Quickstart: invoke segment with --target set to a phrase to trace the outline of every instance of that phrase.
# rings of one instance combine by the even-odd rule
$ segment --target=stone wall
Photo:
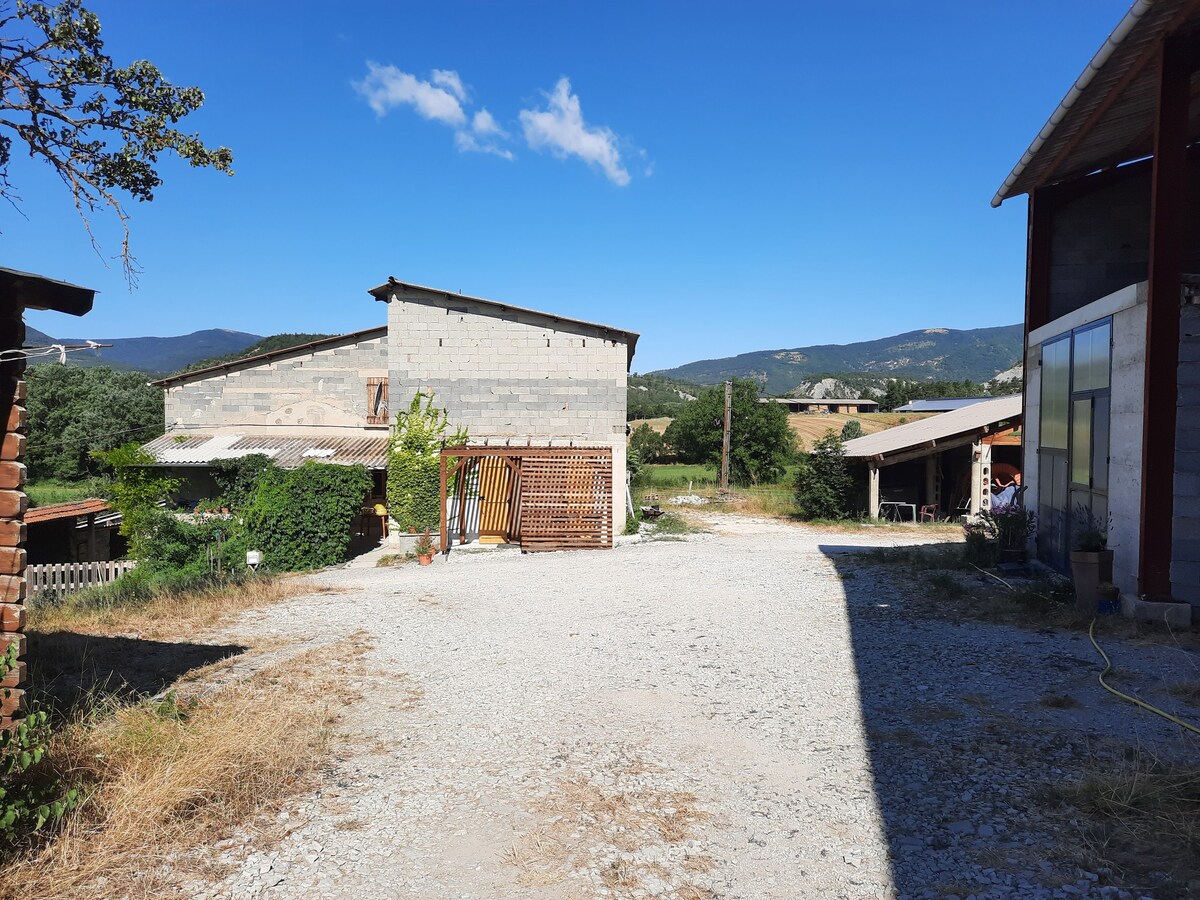
[[[24,359],[0,361],[0,419],[5,425],[0,447],[0,651],[6,651],[14,641],[19,645],[21,658],[25,652],[24,636],[26,584],[25,578],[26,554],[24,547],[26,528],[23,518],[27,503],[23,489],[26,475],[24,463],[26,413],[25,408]],[[10,671],[0,683],[0,727],[7,727],[23,708],[25,662],[21,660],[16,670]],[[0,350],[18,349],[23,345],[25,334],[22,307],[6,305],[0,312]]]
[[[517,311],[456,296],[397,288],[388,304],[391,403],[394,410],[405,406],[417,392],[433,391],[436,405],[447,410],[452,425],[468,428],[472,443],[548,446],[605,446],[614,449],[614,530],[619,534],[624,524],[624,496],[628,347],[623,335],[599,327],[561,321],[549,315]]]
[[[334,429],[349,434],[355,432],[380,433],[386,431],[386,424],[368,426],[368,378],[387,378],[387,338],[382,329],[364,340],[351,339],[198,378],[166,387],[166,424],[169,431],[236,431],[252,427],[256,433],[285,432]]]
[[[1182,309],[1178,386],[1176,447],[1173,516],[1171,581],[1173,598],[1200,606],[1200,306],[1188,305]]]

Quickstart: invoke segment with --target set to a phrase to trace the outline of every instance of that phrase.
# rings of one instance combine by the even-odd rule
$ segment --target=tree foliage
[[[841,431],[841,437],[842,441],[848,441],[863,436],[864,432],[860,421],[856,419],[850,419],[845,422]]]
[[[739,485],[777,481],[781,477],[794,452],[796,437],[788,422],[786,410],[778,403],[758,403],[758,384],[752,381],[735,381],[733,385],[730,452],[730,479]],[[685,461],[718,465],[721,459],[724,407],[724,386],[704,390],[698,399],[685,405],[668,427],[664,439]]]
[[[121,250],[127,277],[132,283],[135,267],[129,248],[128,218],[121,196],[149,202],[162,181],[157,170],[161,153],[173,153],[196,167],[209,167],[232,175],[232,153],[227,147],[207,148],[197,135],[184,133],[175,127],[179,121],[202,106],[205,94],[198,88],[171,85],[153,63],[142,59],[120,67],[104,51],[99,19],[78,0],[44,3],[17,0],[15,10],[0,17],[0,188],[0,196],[17,200],[8,174],[14,146],[49,165],[66,186],[90,236],[88,214],[101,207],[114,211],[125,231]]]
[[[251,454],[243,457],[212,460],[209,465],[209,470],[220,491],[220,499],[224,505],[235,513],[241,513],[251,501],[260,481],[263,471],[273,466],[272,460],[266,454]]]
[[[812,450],[802,461],[796,473],[795,488],[795,498],[799,515],[807,519],[837,519],[846,515],[853,483],[846,464],[843,443],[839,434],[831,429],[825,436],[815,441]]]
[[[109,451],[131,441],[144,442],[162,434],[164,421],[163,395],[161,390],[148,386],[144,375],[132,372],[118,372],[106,367],[86,368],[40,364],[27,371],[28,394],[27,405],[29,426],[26,461],[31,479],[80,480],[104,471],[107,464],[103,455],[96,456],[94,451]]]
[[[122,515],[121,534],[128,538],[131,557],[137,559],[147,558],[143,541],[147,533],[147,518],[156,512],[156,503],[166,499],[180,487],[180,481],[166,474],[164,470],[155,464],[155,460],[141,449],[137,442],[129,442],[113,449],[94,451],[94,455],[114,472],[114,480],[110,488],[110,498],[113,505]]]
[[[629,450],[638,454],[640,460],[645,463],[658,463],[666,456],[666,445],[663,436],[647,424],[642,422],[633,431],[629,440]]]
[[[433,395],[416,393],[408,410],[398,413],[389,443],[387,482],[388,514],[402,530],[414,529],[419,531],[440,527],[440,455],[445,447],[465,444],[469,437],[461,427],[451,434],[446,411],[433,407]]]

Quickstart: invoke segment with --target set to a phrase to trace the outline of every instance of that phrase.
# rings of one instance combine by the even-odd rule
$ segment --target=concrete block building
[[[376,500],[382,500],[389,428],[397,409],[406,408],[417,393],[433,394],[435,406],[445,409],[453,426],[467,428],[473,448],[495,448],[495,456],[512,460],[542,453],[566,460],[563,450],[579,449],[601,454],[608,470],[607,543],[624,524],[623,492],[626,442],[626,382],[638,335],[633,332],[390,279],[368,293],[386,305],[386,325],[179,375],[156,383],[165,389],[167,434],[145,446],[163,466],[203,470],[211,460],[264,452],[281,465],[298,465],[306,459],[365,465],[376,473]],[[504,501],[514,510],[513,523],[501,538],[516,538],[519,530],[517,480],[505,487],[514,493]]]
[[[1109,546],[1114,550],[1114,581],[1121,589],[1125,611],[1135,614],[1175,615],[1155,603],[1178,600],[1200,607],[1200,263],[1200,5],[1193,0],[1138,0],[1084,70],[994,197],[993,206],[1024,193],[1029,196],[1025,352],[1025,477],[1027,502],[1039,511],[1037,553],[1049,565],[1064,569],[1082,511],[1108,524]]]

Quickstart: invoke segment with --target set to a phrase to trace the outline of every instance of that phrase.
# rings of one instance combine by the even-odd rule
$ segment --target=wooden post
[[[925,504],[935,504],[940,506],[940,500],[937,479],[938,459],[941,453],[934,453],[926,456],[925,467]]]
[[[0,652],[16,643],[19,657],[24,655],[25,600],[27,595],[24,515],[28,500],[24,494],[25,470],[23,460],[25,441],[19,432],[24,430],[26,419],[24,405],[27,390],[24,381],[25,359],[17,358],[0,361],[0,420],[6,424],[0,463],[0,515],[5,521],[0,546]],[[23,659],[0,680],[0,727],[10,727],[23,708],[25,665]],[[0,350],[18,349],[23,345],[25,334],[22,306],[5,300],[6,309],[0,310]]]
[[[719,492],[727,492],[729,485],[729,463],[731,416],[732,388],[732,381],[727,381],[725,385],[722,454],[719,488]]]
[[[439,550],[444,553],[448,552],[447,492],[447,460],[444,451],[439,457],[440,479],[440,541]]]
[[[1194,47],[1185,40],[1169,39],[1162,43],[1152,169],[1150,237],[1141,470],[1141,537],[1139,545],[1138,594],[1148,598],[1167,599],[1171,593],[1170,568],[1172,549],[1175,453],[1180,325],[1180,275],[1183,258],[1183,233],[1187,186],[1186,150],[1190,99],[1190,74],[1196,66]]]
[[[869,507],[868,511],[870,519],[878,519],[880,510],[880,473],[879,466],[874,462],[868,463],[868,485]]]

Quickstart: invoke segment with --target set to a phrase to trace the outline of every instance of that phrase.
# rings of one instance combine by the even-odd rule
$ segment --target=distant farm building
[[[993,397],[984,396],[980,397],[956,398],[933,398],[913,401],[895,408],[894,412],[903,413],[942,413],[960,409],[981,402],[993,399]]]
[[[627,374],[638,337],[637,333],[390,279],[368,293],[388,306],[385,325],[155,381],[165,392],[167,433],[144,447],[161,465],[193,473],[192,500],[213,495],[205,470],[213,460],[263,453],[283,467],[298,466],[307,460],[364,465],[374,473],[374,491],[364,501],[361,529],[380,526],[373,505],[384,502],[389,426],[417,393],[431,394],[454,427],[465,427],[470,434],[469,472],[459,496],[448,497],[445,533],[545,549],[556,546],[608,546],[624,526],[623,492],[626,449]]]
[[[759,402],[766,403],[776,403],[784,406],[791,413],[831,413],[844,414],[869,413],[877,411],[879,406],[877,401],[866,399],[804,398],[761,398]]]

